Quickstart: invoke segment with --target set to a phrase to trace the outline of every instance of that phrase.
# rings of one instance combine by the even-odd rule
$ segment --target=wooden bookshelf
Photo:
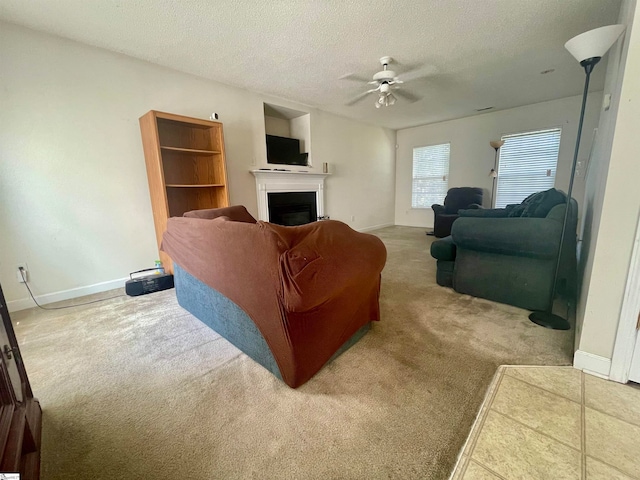
[[[223,128],[221,123],[155,111],[151,111],[140,118],[140,125],[157,241],[160,248],[168,217],[182,216],[186,212],[192,210],[224,207],[229,206],[229,199],[224,148]],[[173,265],[169,256],[163,252],[159,252],[160,258],[167,272],[173,272]]]

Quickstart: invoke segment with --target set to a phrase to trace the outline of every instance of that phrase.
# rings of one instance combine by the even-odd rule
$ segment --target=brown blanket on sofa
[[[373,235],[359,233],[339,221],[323,221],[295,227],[285,227],[264,222],[251,223],[252,217],[232,221],[227,215],[209,219],[189,217],[170,218],[161,248],[186,271],[230,299],[245,311],[261,332],[273,354],[285,383],[292,387],[303,384],[324,365],[338,348],[366,323],[379,319],[379,303],[380,274],[386,260],[386,250],[381,241]]]

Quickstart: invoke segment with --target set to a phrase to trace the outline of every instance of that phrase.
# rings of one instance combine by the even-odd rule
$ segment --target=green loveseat
[[[431,247],[431,255],[437,259],[437,281],[440,285],[452,287],[458,292],[488,299],[532,310],[546,310],[551,306],[553,281],[559,247],[567,196],[559,190],[552,189],[529,196],[521,205],[508,205],[506,209],[460,210],[460,217],[453,225],[451,236],[434,242]],[[577,204],[572,198],[562,252],[557,290],[567,295],[575,294],[576,270],[576,250]]]

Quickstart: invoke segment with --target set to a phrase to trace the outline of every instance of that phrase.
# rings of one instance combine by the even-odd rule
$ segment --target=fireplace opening
[[[313,222],[317,220],[316,192],[285,192],[283,193],[268,193],[268,202],[269,222],[286,226],[292,226],[301,225]]]

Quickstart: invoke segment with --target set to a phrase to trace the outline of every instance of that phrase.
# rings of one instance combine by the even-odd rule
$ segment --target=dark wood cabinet
[[[0,285],[0,313],[2,317],[2,324],[0,328],[0,355],[2,359],[0,363],[0,453],[0,473],[20,472],[22,480],[38,479],[40,471],[40,450],[42,415],[40,405],[33,395],[24,366],[2,290]]]

